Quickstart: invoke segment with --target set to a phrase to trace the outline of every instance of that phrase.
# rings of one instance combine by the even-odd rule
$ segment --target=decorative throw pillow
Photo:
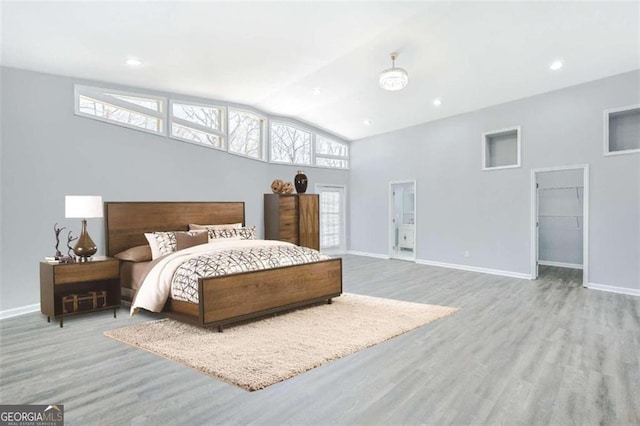
[[[176,236],[177,250],[180,250],[198,245],[204,244],[208,243],[208,234],[206,230],[201,230],[197,231],[192,231],[176,232],[175,234]]]
[[[250,240],[256,240],[256,230],[255,226],[251,227],[238,228],[218,229],[209,229],[208,234],[209,240],[222,239]]]
[[[174,231],[170,231],[168,232],[160,232],[146,233],[144,234],[148,242],[151,249],[152,257],[154,260],[162,256],[175,252],[177,248],[176,236]]]
[[[234,224],[229,224],[209,225],[189,224],[189,229],[192,230],[197,230],[220,229],[231,229],[242,228],[242,223],[232,223]]]
[[[139,262],[144,262],[152,260],[152,254],[151,249],[149,245],[143,245],[130,248],[114,255],[114,257],[124,261]]]

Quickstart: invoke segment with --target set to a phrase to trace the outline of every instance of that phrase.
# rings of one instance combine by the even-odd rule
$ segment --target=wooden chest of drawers
[[[265,239],[286,241],[294,244],[319,250],[320,245],[319,238],[319,196],[315,194],[293,194],[289,195],[275,194],[264,194]]]

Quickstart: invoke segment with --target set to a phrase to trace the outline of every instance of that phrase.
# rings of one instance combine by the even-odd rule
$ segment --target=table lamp
[[[73,249],[74,253],[78,256],[80,261],[86,261],[97,252],[97,248],[87,231],[87,218],[99,218],[103,217],[102,196],[65,196],[65,218],[82,218],[82,230],[77,242]]]

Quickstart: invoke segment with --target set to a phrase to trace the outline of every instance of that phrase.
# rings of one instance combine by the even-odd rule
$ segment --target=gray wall
[[[245,201],[247,225],[257,225],[260,236],[263,228],[262,194],[270,191],[270,182],[276,178],[292,181],[299,167],[270,164],[183,142],[74,115],[73,85],[77,83],[102,86],[102,83],[12,69],[4,67],[1,71],[2,91],[1,212],[1,243],[2,263],[0,287],[0,311],[32,304],[39,303],[38,261],[54,254],[55,237],[52,228],[55,221],[79,234],[80,220],[64,219],[64,195],[101,195],[105,201],[185,201],[214,200]],[[315,183],[348,184],[348,171],[305,167],[310,182],[309,192],[313,191]],[[104,225],[102,219],[88,219],[88,231],[100,249],[98,254],[104,253]],[[165,97],[167,93],[151,92]],[[108,85],[125,90],[132,89]]]
[[[603,157],[603,110],[640,103],[640,70],[612,77],[356,141],[351,143],[352,163],[350,174],[350,250],[387,254],[389,181],[417,179],[417,259],[530,274],[531,239],[530,234],[530,169],[536,168],[590,163],[590,283],[640,289],[640,153]],[[522,168],[481,172],[482,132],[522,125]],[[469,258],[464,257],[464,250],[471,252]]]

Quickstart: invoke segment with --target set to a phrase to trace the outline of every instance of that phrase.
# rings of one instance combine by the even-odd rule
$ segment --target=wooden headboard
[[[244,208],[244,202],[105,202],[106,251],[107,255],[111,256],[129,248],[147,244],[144,232],[163,231],[188,230],[189,223],[204,224],[214,224],[245,223]]]

